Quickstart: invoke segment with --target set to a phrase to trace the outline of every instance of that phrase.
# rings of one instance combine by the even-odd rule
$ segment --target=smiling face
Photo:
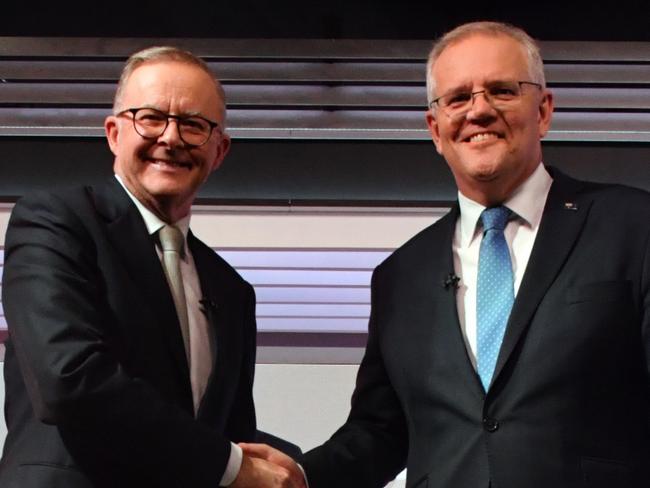
[[[501,203],[533,172],[541,160],[541,147],[540,140],[546,133],[550,125],[553,103],[551,93],[530,85],[523,85],[521,98],[508,109],[496,110],[488,103],[483,94],[475,95],[471,110],[464,116],[458,119],[452,119],[441,109],[435,106],[427,112],[427,123],[437,151],[445,158],[451,169],[459,189],[465,196],[486,206]],[[473,34],[454,43],[445,48],[432,66],[437,96],[456,91],[479,91],[498,81],[532,81],[525,49],[514,39],[505,35]]]
[[[134,130],[131,113],[119,116],[108,116],[105,122],[105,129],[110,148],[115,156],[114,169],[131,193],[148,208],[166,222],[174,222],[186,215],[199,188],[213,171],[219,167],[229,148],[230,139],[215,128],[206,144],[198,147],[187,146],[180,138],[176,121],[170,120],[167,129],[159,138],[145,139]],[[218,95],[214,81],[208,73],[191,64],[179,61],[160,60],[147,62],[137,67],[130,75],[124,86],[118,111],[130,108],[149,107],[174,115],[199,115],[223,125],[221,110],[223,102]]]

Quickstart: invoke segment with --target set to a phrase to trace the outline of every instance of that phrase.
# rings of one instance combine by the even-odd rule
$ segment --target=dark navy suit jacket
[[[442,285],[453,268],[452,243],[459,207],[406,243],[377,268],[372,278],[372,305],[367,349],[359,371],[349,420],[330,440],[301,458],[311,488],[358,488],[382,486],[406,466],[408,488],[502,488],[644,488],[650,486],[650,197],[647,193],[620,186],[580,182],[551,170],[554,179],[531,255],[510,316],[491,387],[486,395],[469,360],[459,324],[453,288]]]

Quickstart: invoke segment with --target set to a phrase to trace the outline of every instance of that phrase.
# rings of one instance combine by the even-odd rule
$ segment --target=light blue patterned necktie
[[[504,234],[504,230],[511,212],[508,208],[501,206],[485,209],[481,215],[483,226],[483,238],[480,246],[477,285],[477,365],[478,373],[484,388],[486,392],[490,384],[514,299],[514,292],[512,264]]]

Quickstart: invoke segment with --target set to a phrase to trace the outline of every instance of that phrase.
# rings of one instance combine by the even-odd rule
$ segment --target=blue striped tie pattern
[[[483,225],[483,238],[480,246],[477,285],[477,365],[478,373],[484,388],[487,392],[491,381],[507,323],[514,300],[514,291],[512,267],[511,259],[504,234],[504,230],[511,212],[508,208],[501,206],[484,209],[480,217]]]

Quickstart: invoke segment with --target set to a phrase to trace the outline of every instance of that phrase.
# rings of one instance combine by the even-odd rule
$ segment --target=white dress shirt
[[[194,409],[196,415],[207,384],[212,368],[214,353],[211,346],[213,342],[212,332],[206,316],[202,311],[200,301],[203,297],[198,275],[193,257],[187,243],[187,235],[189,230],[190,214],[176,222],[172,224],[183,232],[185,253],[180,262],[184,290],[187,304],[191,363],[189,367]],[[167,224],[147,208],[128,190],[119,176],[115,175],[141,214],[147,228],[149,235],[155,235],[161,228]],[[230,457],[219,486],[227,486],[231,484],[238,474],[241,467],[243,452],[238,445],[231,443]],[[162,251],[159,246],[154,245],[159,258],[162,262]]]
[[[480,216],[485,207],[459,193],[460,217],[457,222],[452,247],[455,273],[460,279],[456,295],[459,321],[469,356],[476,370],[477,331],[476,306],[476,294],[479,252],[483,234]],[[511,258],[514,283],[514,292],[516,296],[526,268],[540,224],[543,211],[552,182],[552,178],[541,163],[531,175],[503,204],[515,214],[509,221],[504,231]]]

